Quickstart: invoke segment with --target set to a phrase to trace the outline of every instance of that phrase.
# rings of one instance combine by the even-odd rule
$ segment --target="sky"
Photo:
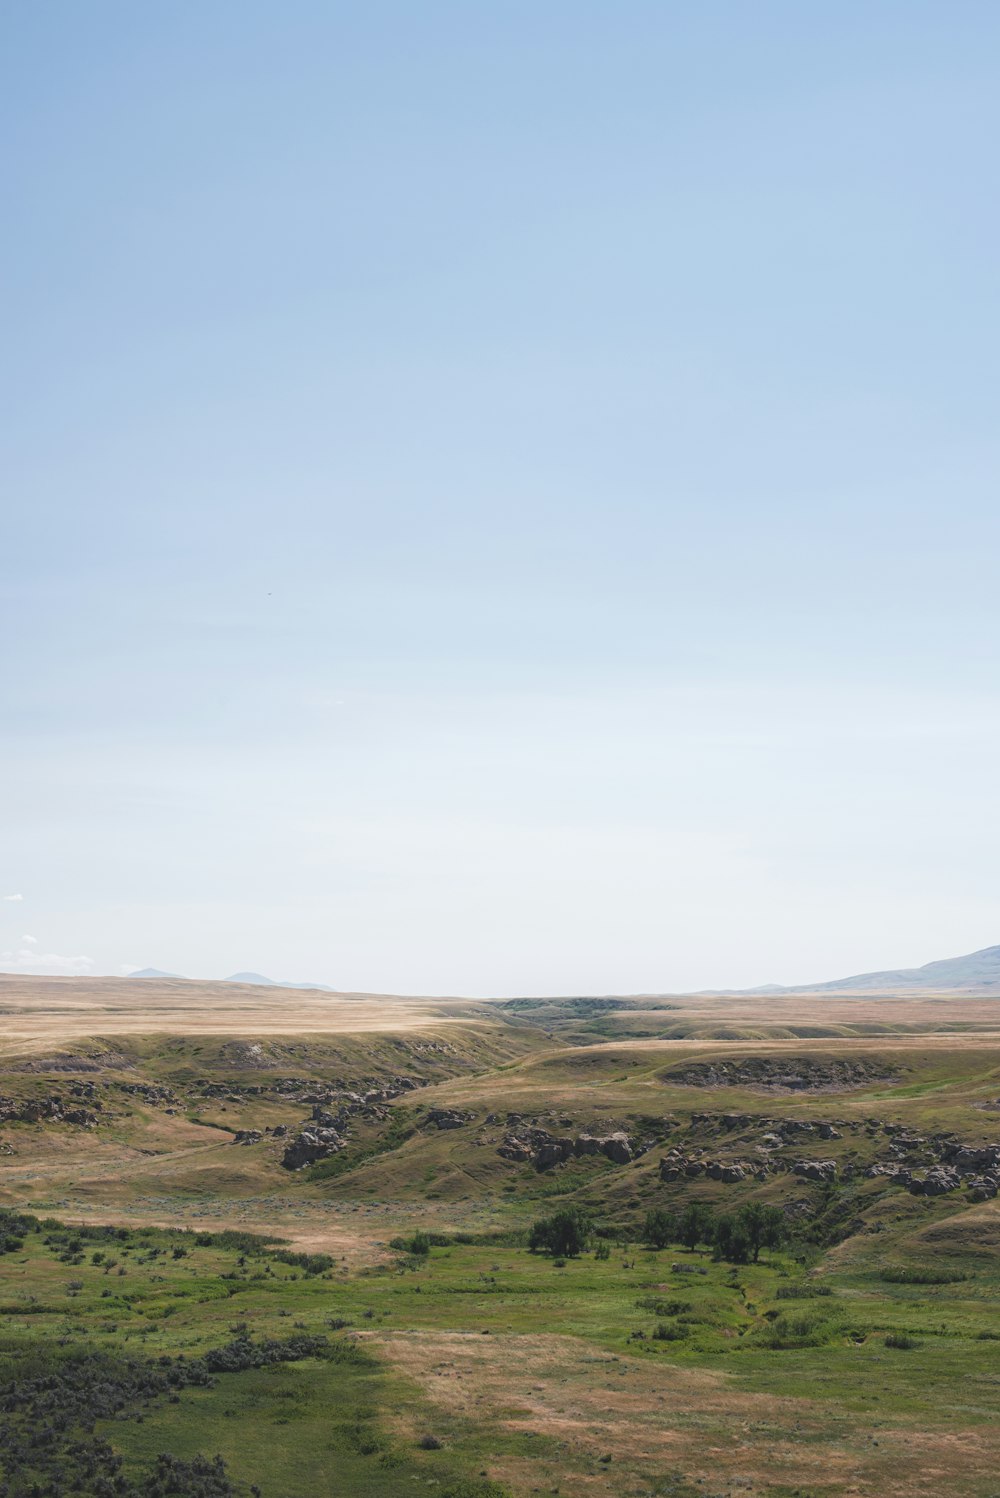
[[[6,7],[0,23],[0,120],[5,228],[0,244],[0,970],[115,975],[148,965],[204,978],[242,970],[375,992],[498,994],[648,992],[809,981],[940,958],[1000,942],[1000,423],[998,7],[985,1],[849,0],[826,6],[766,0],[503,0],[503,4],[226,0],[49,0]]]

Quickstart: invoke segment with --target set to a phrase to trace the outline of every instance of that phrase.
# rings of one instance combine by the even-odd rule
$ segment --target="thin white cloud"
[[[24,896],[20,893],[12,893],[2,897],[4,901],[11,902],[19,902],[23,901]]]
[[[40,953],[31,945],[23,945],[17,950],[0,953],[0,972],[29,976],[88,976],[93,972],[94,960],[85,955],[67,956],[50,953]]]
[[[23,934],[21,938],[22,943],[34,946],[38,944],[38,939],[29,934]]]

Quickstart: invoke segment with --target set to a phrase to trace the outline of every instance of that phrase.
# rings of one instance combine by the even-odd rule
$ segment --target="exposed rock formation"
[[[915,1177],[909,1182],[909,1189],[912,1194],[919,1195],[936,1196],[958,1189],[962,1182],[958,1172],[945,1166],[940,1166],[930,1169],[922,1179]]]
[[[838,1092],[892,1080],[898,1075],[897,1069],[876,1061],[809,1057],[783,1058],[762,1056],[731,1060],[707,1061],[680,1066],[661,1074],[661,1080],[669,1085],[695,1087],[738,1087],[779,1092]]]
[[[38,1123],[43,1122],[66,1123],[85,1128],[94,1128],[99,1121],[96,1111],[76,1106],[56,1094],[49,1097],[19,1101],[8,1097],[0,1097],[0,1124],[17,1122]],[[96,1108],[100,1108],[100,1103],[95,1103]]]
[[[504,1158],[520,1162],[532,1161],[538,1170],[547,1169],[571,1158],[601,1154],[616,1164],[628,1164],[636,1154],[634,1143],[624,1131],[617,1130],[603,1136],[584,1134],[575,1137],[553,1136],[543,1129],[536,1127],[526,1127],[522,1125],[506,1135],[497,1152]],[[508,1122],[519,1119],[516,1114],[508,1117]]]
[[[344,1141],[334,1129],[319,1127],[309,1127],[302,1130],[287,1146],[281,1161],[282,1166],[289,1170],[298,1170],[334,1154],[344,1148]]]
[[[428,1111],[427,1122],[435,1125],[439,1129],[452,1129],[461,1127],[475,1120],[476,1114],[469,1112],[465,1112],[455,1109],[435,1108]]]
[[[792,1166],[792,1173],[804,1179],[821,1182],[832,1182],[836,1180],[838,1171],[836,1162],[832,1160],[803,1160],[795,1162]]]

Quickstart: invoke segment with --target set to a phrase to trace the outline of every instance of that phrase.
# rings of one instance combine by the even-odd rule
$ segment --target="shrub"
[[[531,1227],[528,1247],[533,1252],[545,1252],[557,1258],[569,1258],[578,1256],[587,1246],[590,1235],[590,1224],[578,1207],[563,1208],[549,1218],[538,1219]]]
[[[916,1348],[920,1345],[918,1341],[905,1333],[889,1333],[884,1340],[884,1345],[888,1348],[900,1350],[911,1350]]]
[[[679,1323],[661,1322],[657,1323],[653,1333],[654,1340],[671,1342],[683,1340],[689,1335],[688,1327]]]
[[[827,1297],[832,1295],[832,1288],[827,1285],[807,1283],[778,1287],[775,1293],[775,1298],[779,1300],[807,1299],[818,1297]]]
[[[469,1234],[460,1234],[451,1236],[439,1233],[418,1230],[408,1237],[398,1236],[391,1239],[388,1245],[396,1251],[411,1253],[411,1255],[424,1256],[428,1253],[431,1247],[445,1247],[455,1243],[468,1243],[476,1240]]]
[[[273,1253],[273,1257],[280,1262],[303,1270],[307,1276],[315,1276],[330,1270],[333,1266],[334,1260],[330,1255],[320,1253],[314,1254],[282,1250]]]
[[[820,1346],[828,1340],[833,1329],[832,1324],[807,1314],[782,1313],[776,1317],[762,1334],[753,1341],[776,1350]]]
[[[879,1278],[888,1283],[899,1284],[932,1285],[944,1285],[965,1281],[969,1276],[961,1270],[939,1269],[902,1266],[888,1266],[880,1272]]]
[[[637,1299],[635,1303],[637,1308],[650,1310],[660,1317],[682,1315],[692,1309],[692,1302],[677,1300],[669,1300],[648,1296]]]
[[[510,1490],[502,1484],[488,1480],[464,1479],[450,1484],[441,1491],[440,1498],[512,1498]]]

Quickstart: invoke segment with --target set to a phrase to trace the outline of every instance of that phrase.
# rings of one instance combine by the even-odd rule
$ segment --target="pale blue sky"
[[[111,973],[149,964],[204,976],[245,969],[369,989],[495,993],[634,991],[810,979],[928,959],[1000,941],[1000,600],[998,208],[1000,13],[992,3],[493,3],[54,3],[8,6],[0,37],[3,173],[1,893],[0,968]]]

